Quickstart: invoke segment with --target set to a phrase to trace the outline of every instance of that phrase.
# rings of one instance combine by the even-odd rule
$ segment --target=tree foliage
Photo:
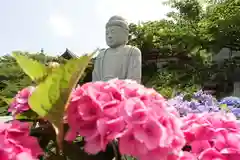
[[[209,80],[213,73],[219,72],[215,65],[212,65],[211,58],[213,55],[218,53],[222,48],[226,47],[232,50],[239,50],[240,30],[240,1],[233,0],[211,1],[185,0],[170,0],[165,3],[175,9],[175,11],[168,13],[166,19],[155,21],[145,22],[138,25],[134,24],[130,24],[131,39],[128,43],[135,45],[141,49],[143,56],[143,73],[145,77],[151,77],[151,79],[144,79],[144,83],[149,83],[160,91],[165,88],[170,92],[165,95],[169,96],[173,88],[179,90],[196,88]],[[148,61],[147,56],[153,49],[157,50],[159,59],[166,59],[166,62],[170,57],[174,57],[178,60],[169,62],[164,67],[157,71],[156,62],[155,62],[150,65],[146,62]],[[229,66],[225,66],[224,69],[229,68]]]

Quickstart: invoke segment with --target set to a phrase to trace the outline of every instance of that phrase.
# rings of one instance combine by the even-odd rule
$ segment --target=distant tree
[[[215,71],[218,69],[212,66],[211,61],[211,57],[225,47],[236,50],[239,50],[240,34],[240,14],[239,9],[240,5],[240,1],[232,0],[210,1],[186,0],[170,0],[165,3],[176,10],[167,14],[168,18],[156,21],[151,21],[138,24],[130,24],[130,44],[138,46],[142,52],[143,56],[143,76],[149,76],[152,86],[159,90],[166,88],[171,93],[171,88],[178,88],[182,90],[189,88],[195,88],[199,85],[201,85],[210,78],[213,73],[219,72],[223,73],[223,69],[221,67],[221,71]],[[152,49],[157,49],[159,53],[159,58],[168,57],[175,57],[179,58],[179,62],[171,62],[159,71],[157,70],[156,63],[147,65],[145,55],[150,53]],[[226,65],[224,70],[229,69]]]

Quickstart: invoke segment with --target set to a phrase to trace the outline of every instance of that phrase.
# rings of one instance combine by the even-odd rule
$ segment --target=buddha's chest
[[[123,50],[106,50],[104,55],[103,56],[101,62],[102,60],[102,66],[101,70],[102,74],[104,80],[107,80],[113,78],[125,78],[127,68],[129,61],[129,54],[126,50],[122,49]]]
[[[128,54],[125,52],[123,51],[125,50],[107,50],[102,58],[102,60],[103,64],[109,66],[109,65],[114,66],[121,66],[121,65],[126,63],[128,58]]]

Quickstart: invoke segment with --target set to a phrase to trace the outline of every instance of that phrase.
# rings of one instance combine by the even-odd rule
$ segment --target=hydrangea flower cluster
[[[39,156],[44,153],[43,152],[38,143],[38,142],[37,138],[29,136],[29,133],[30,127],[28,123],[23,123],[15,120],[10,123],[1,123],[0,126],[0,159],[3,160],[37,160],[38,156]]]
[[[201,91],[194,94],[191,100],[186,100],[182,94],[166,101],[161,95],[154,90],[146,88],[142,85],[130,80],[122,80],[114,79],[107,82],[97,82],[87,83],[78,87],[72,92],[70,101],[64,121],[69,124],[70,128],[65,138],[69,141],[73,141],[78,135],[83,136],[86,142],[85,151],[91,154],[95,154],[106,149],[106,145],[117,140],[120,153],[124,155],[129,155],[141,160],[148,160],[149,156],[153,160],[210,160],[214,159],[221,160],[236,160],[240,159],[240,124],[236,117],[240,117],[240,98],[236,97],[228,97],[224,98],[218,102],[214,97]],[[0,143],[0,160],[35,160],[43,152],[39,146],[36,138],[29,136],[29,125],[15,120],[11,123],[0,124],[0,136],[2,141]],[[28,100],[35,88],[33,87],[27,87],[18,93],[9,107],[9,111],[15,115],[26,111],[30,109]],[[224,112],[221,108],[221,104],[226,104],[231,113]]]
[[[183,132],[181,130],[181,121],[175,108],[174,107],[166,106],[165,100],[162,96],[152,89],[148,89],[141,85],[129,80],[119,80],[115,79],[107,82],[97,82],[87,83],[80,87],[77,87],[73,93],[68,108],[68,121],[70,128],[69,132],[67,133],[66,140],[74,140],[78,134],[79,135],[84,136],[86,142],[85,151],[91,154],[95,154],[105,150],[107,144],[114,140],[118,140],[121,154],[130,155],[141,160],[148,160],[150,156],[152,160],[167,159],[171,158],[173,155],[177,155],[184,145],[185,143]]]
[[[190,101],[184,99],[185,95],[183,94],[181,94],[173,98],[168,100],[167,103],[170,106],[174,106],[178,111],[181,116],[185,116],[189,113],[193,113],[212,112],[217,112],[220,110],[219,107],[217,100],[215,98],[208,94],[206,94],[201,90],[200,90],[193,95]]]
[[[216,112],[217,113],[211,112],[213,113],[192,114],[186,115],[188,116],[182,118],[183,124],[182,129],[184,133],[186,141],[186,145],[190,146],[190,153],[198,160],[210,160],[214,159],[223,160],[240,160],[240,127],[235,117],[232,113]]]
[[[36,88],[32,86],[28,86],[30,87],[25,88],[18,92],[16,96],[14,98],[8,110],[8,112],[11,112],[13,116],[18,115],[16,114],[22,113],[29,110],[30,108],[28,101],[28,100],[32,93],[35,89]]]
[[[219,104],[221,105],[222,104],[226,104],[228,108],[236,117],[240,118],[240,99],[239,97],[235,97],[231,96],[230,97],[226,97],[220,100]]]
[[[240,106],[240,98],[239,97],[229,96],[230,97],[226,97],[222,99],[221,99],[219,103],[221,104],[225,104],[229,106],[233,106],[237,107]]]

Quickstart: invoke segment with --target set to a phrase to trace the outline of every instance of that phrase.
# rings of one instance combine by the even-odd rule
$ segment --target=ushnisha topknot
[[[123,18],[123,17],[115,15],[116,16],[112,16],[108,21],[106,25],[106,28],[110,26],[119,26],[127,30],[128,32],[129,30],[128,24],[126,20],[126,19]]]

